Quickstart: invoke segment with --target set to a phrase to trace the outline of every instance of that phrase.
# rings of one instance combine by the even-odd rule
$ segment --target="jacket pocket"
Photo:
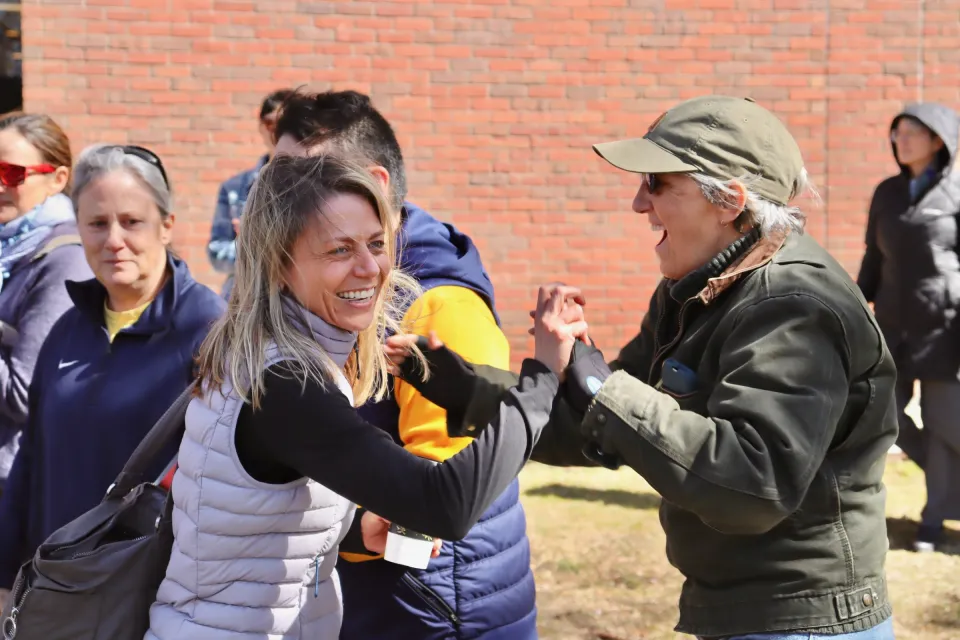
[[[460,621],[453,608],[434,591],[416,577],[407,572],[403,575],[402,582],[416,594],[424,603],[428,608],[443,619],[454,625],[458,625]]]

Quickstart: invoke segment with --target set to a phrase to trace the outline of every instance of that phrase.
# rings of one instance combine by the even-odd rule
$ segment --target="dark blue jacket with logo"
[[[438,640],[442,639],[531,640],[537,638],[534,576],[530,568],[530,552],[524,512],[519,500],[519,485],[516,479],[461,541],[444,541],[441,553],[425,570],[412,569],[383,560],[338,563],[344,602],[344,617],[340,640]],[[424,290],[447,285],[466,287],[478,293],[487,303],[495,317],[493,288],[472,240],[451,225],[440,222],[415,205],[405,203],[402,231],[401,268],[417,278]],[[364,418],[388,432],[402,445],[398,431],[399,407],[392,397],[359,408]]]
[[[226,306],[221,297],[192,278],[184,261],[169,257],[172,276],[134,325],[120,331],[110,343],[104,321],[105,288],[95,279],[66,283],[74,305],[56,322],[39,354],[29,394],[29,415],[8,482],[0,501],[0,588],[10,588],[20,566],[52,532],[97,505],[143,436],[190,382],[195,370],[194,356],[212,324]],[[158,476],[177,453],[179,441],[172,441],[150,470],[150,477]]]

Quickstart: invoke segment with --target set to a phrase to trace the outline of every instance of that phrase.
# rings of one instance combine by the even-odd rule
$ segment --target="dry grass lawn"
[[[533,550],[533,561],[537,582],[541,637],[547,640],[660,640],[688,638],[672,631],[681,579],[664,557],[664,537],[658,521],[658,497],[642,479],[629,469],[617,470],[551,468],[531,462],[520,476]],[[908,550],[924,496],[923,476],[912,463],[891,459],[887,470],[888,500],[888,528],[892,546],[887,565],[898,640],[960,640],[960,555],[916,554]],[[952,543],[960,549],[960,530],[951,532]]]

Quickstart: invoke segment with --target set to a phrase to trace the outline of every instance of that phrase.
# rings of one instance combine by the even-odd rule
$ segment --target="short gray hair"
[[[699,173],[689,174],[698,184],[704,197],[714,205],[736,208],[739,199],[738,192],[732,188],[733,183],[740,182],[746,190],[746,200],[743,211],[735,222],[738,229],[753,226],[759,227],[762,236],[766,236],[779,232],[794,232],[803,233],[807,215],[797,206],[785,205],[772,202],[758,195],[751,189],[751,183],[759,178],[755,176],[746,176],[738,180],[724,181]],[[798,177],[793,196],[810,195],[817,203],[821,200],[804,167]]]
[[[80,195],[95,180],[114,171],[123,170],[127,172],[140,182],[152,197],[163,219],[169,216],[173,208],[172,194],[158,168],[137,156],[126,152],[118,145],[96,144],[85,148],[78,157],[73,173],[73,182],[72,197],[75,210],[77,209]]]

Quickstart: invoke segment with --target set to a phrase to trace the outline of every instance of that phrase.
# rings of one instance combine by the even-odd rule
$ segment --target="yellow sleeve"
[[[433,330],[445,345],[471,363],[488,365],[509,370],[509,343],[484,300],[474,291],[460,286],[443,286],[429,290],[411,305],[404,319],[411,332],[426,336]],[[445,410],[423,398],[411,385],[398,379],[395,383],[394,395],[399,407],[399,435],[406,449],[417,456],[438,461],[451,457],[467,446],[473,439],[468,437],[451,438],[447,432]]]
[[[425,336],[434,330],[444,344],[470,362],[509,369],[510,361],[509,343],[483,299],[472,290],[457,286],[443,286],[429,290],[411,305],[404,319],[409,331]],[[470,437],[452,438],[447,435],[446,411],[424,398],[410,385],[397,378],[394,389],[394,395],[399,407],[399,435],[406,450],[417,456],[438,461],[442,461],[456,454],[472,441]],[[340,557],[347,562],[363,562],[381,559],[382,555],[374,556],[341,552]]]

